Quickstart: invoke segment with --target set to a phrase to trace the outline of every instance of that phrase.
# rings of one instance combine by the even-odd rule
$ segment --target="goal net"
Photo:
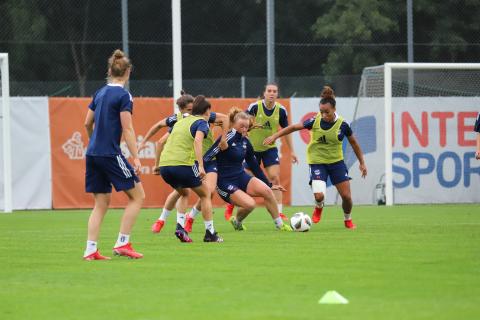
[[[418,203],[459,203],[480,202],[480,193],[477,188],[480,184],[480,161],[475,160],[475,134],[473,130],[475,120],[480,109],[480,64],[400,63],[388,63],[384,65],[365,68],[362,74],[352,127],[361,147],[364,151],[368,174],[366,179],[360,178],[356,156],[348,144],[346,147],[345,160],[352,176],[352,194],[354,202],[361,203],[393,204]]]
[[[8,54],[4,53],[0,53],[0,78],[1,82],[0,89],[0,139],[2,146],[0,153],[0,161],[1,165],[0,174],[0,209],[4,212],[12,212],[12,180],[11,157],[10,121],[9,77],[8,65]]]

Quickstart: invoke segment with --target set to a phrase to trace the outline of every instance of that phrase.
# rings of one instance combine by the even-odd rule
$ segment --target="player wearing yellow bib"
[[[163,179],[169,184],[182,196],[186,195],[186,188],[191,188],[200,198],[203,216],[206,230],[204,238],[204,242],[223,242],[223,239],[219,237],[213,226],[212,207],[209,189],[202,182],[206,174],[204,167],[203,156],[203,140],[209,135],[209,127],[207,121],[209,119],[211,106],[204,96],[197,96],[193,102],[192,115],[184,118],[176,123],[168,139],[160,158],[160,173]],[[174,234],[183,242],[191,242],[183,228],[177,224],[177,230]]]
[[[255,125],[249,133],[249,139],[253,147],[255,156],[259,164],[263,164],[269,180],[274,185],[280,185],[280,168],[279,155],[277,147],[274,143],[266,145],[262,144],[265,139],[278,131],[279,127],[284,128],[288,126],[288,115],[285,107],[276,101],[278,97],[278,85],[272,83],[266,85],[263,93],[264,99],[256,101],[249,106],[246,112],[254,117]],[[277,203],[278,210],[283,220],[287,220],[287,217],[283,214],[282,195],[282,191],[276,189],[274,192]],[[293,146],[291,136],[286,136],[286,142],[291,152],[293,162],[297,163],[297,158],[293,150]],[[233,209],[233,205],[227,205],[225,212],[225,218],[227,221],[231,217]]]
[[[353,229],[357,227],[351,220],[352,201],[348,171],[344,161],[342,146],[343,138],[347,138],[359,162],[359,168],[363,177],[367,176],[367,169],[364,160],[363,153],[347,122],[335,112],[336,108],[336,103],[333,90],[329,87],[325,86],[321,94],[320,107],[320,112],[314,117],[302,123],[295,124],[287,127],[265,139],[264,144],[269,145],[280,137],[302,129],[308,129],[311,133],[311,138],[307,148],[307,160],[310,167],[310,183],[315,198],[316,204],[312,217],[312,222],[317,223],[320,221],[325,199],[327,177],[335,185],[342,199],[342,206],[344,213],[344,223],[346,228]]]
[[[175,189],[170,193],[166,199],[164,207],[160,216],[151,227],[152,233],[159,233],[162,229],[168,217],[176,204],[177,214],[177,223],[188,232],[191,232],[193,223],[196,216],[200,213],[201,209],[200,199],[197,201],[188,215],[185,213],[188,205],[188,189],[185,189],[186,195],[182,197]],[[170,130],[157,142],[156,149],[156,158],[159,159],[164,146],[175,124],[182,119],[190,115],[194,98],[182,90],[182,95],[176,102],[179,108],[179,112],[171,116],[161,120],[152,126],[145,135],[143,140],[139,145],[139,151],[144,148],[147,141],[162,128],[168,126]],[[217,172],[215,160],[204,163],[206,174],[204,182],[210,190],[213,197],[217,180]],[[208,122],[209,124],[222,126],[225,133],[228,129],[228,117],[222,113],[210,112],[210,116]],[[214,141],[212,129],[203,141],[203,154],[210,148]],[[159,146],[159,141],[162,144]],[[158,160],[155,164],[158,165]]]
[[[138,148],[139,152],[145,148],[148,141],[162,128],[169,127],[168,132],[163,135],[155,144],[155,174],[160,174],[158,165],[161,153],[166,142],[175,123],[191,113],[194,99],[192,95],[185,93],[182,89],[181,96],[177,99],[176,103],[179,109],[179,112],[159,121],[152,126],[143,137],[143,140],[139,143]],[[177,221],[185,220],[184,216],[188,205],[188,194],[184,197],[180,197],[178,193],[174,190],[169,195],[166,200],[161,214],[159,218],[152,227],[152,232],[157,233],[161,231],[166,220],[176,205],[177,211]]]

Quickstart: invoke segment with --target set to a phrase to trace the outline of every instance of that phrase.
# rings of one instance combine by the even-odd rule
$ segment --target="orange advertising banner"
[[[57,209],[66,208],[92,208],[94,203],[92,195],[85,192],[85,155],[88,139],[84,124],[90,98],[50,98],[49,102],[52,168],[52,186],[53,208]],[[153,174],[155,153],[154,141],[160,138],[168,129],[161,129],[152,140],[139,155],[142,165],[140,178],[144,187],[146,196],[144,207],[162,207],[168,194],[172,191],[171,187],[165,183],[161,177]],[[137,137],[140,140],[150,127],[159,120],[169,116],[173,113],[173,100],[169,98],[134,98],[133,123]],[[291,160],[289,149],[282,142],[281,183],[288,191],[284,193],[284,204],[290,203]],[[227,113],[233,105],[245,110],[254,99],[209,99],[212,104],[212,111]],[[127,202],[127,197],[122,193],[112,192],[111,207],[124,207]],[[225,203],[216,195],[214,199],[214,206],[221,206]],[[290,105],[288,99],[279,100],[289,111]],[[122,140],[122,150],[128,157],[128,150]],[[196,200],[193,194],[190,199],[190,204]]]

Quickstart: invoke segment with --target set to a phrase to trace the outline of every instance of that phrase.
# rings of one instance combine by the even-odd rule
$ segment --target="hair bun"
[[[321,98],[328,99],[335,99],[335,97],[333,89],[329,86],[324,86],[324,87],[321,93]]]
[[[118,49],[114,51],[113,55],[114,59],[120,59],[124,57],[126,55],[120,50]]]
[[[180,92],[180,95],[184,95],[186,93],[184,89],[183,88]]]

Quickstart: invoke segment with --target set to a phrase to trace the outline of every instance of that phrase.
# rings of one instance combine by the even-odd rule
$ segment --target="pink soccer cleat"
[[[353,223],[351,219],[349,220],[345,220],[344,223],[346,228],[351,229],[356,229],[356,225]]]
[[[192,232],[192,228],[194,221],[194,219],[188,216],[187,217],[185,224],[184,230],[189,233]]]
[[[229,221],[231,217],[233,212],[234,206],[233,204],[227,204],[226,207],[224,214],[225,220],[228,221]]]
[[[162,229],[166,221],[158,219],[152,226],[151,229],[153,233],[159,233]]]
[[[102,256],[99,252],[98,250],[93,253],[89,255],[83,257],[83,259],[87,261],[98,260],[110,260],[111,258],[106,256]]]
[[[113,249],[113,254],[119,256],[124,256],[128,257],[132,259],[138,259],[143,258],[143,254],[136,252],[131,245],[131,243],[130,243],[125,244],[125,245],[114,248]]]
[[[315,208],[312,215],[312,221],[313,223],[317,223],[321,220],[322,210],[323,212],[323,207],[321,208],[315,207]]]

